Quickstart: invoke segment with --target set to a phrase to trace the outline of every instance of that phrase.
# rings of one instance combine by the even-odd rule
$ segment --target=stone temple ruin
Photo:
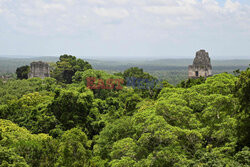
[[[42,78],[42,79],[46,77],[50,77],[50,71],[49,64],[41,61],[37,61],[39,62],[32,62],[30,65],[30,72],[28,77],[30,78],[37,77]]]
[[[188,70],[188,77],[190,78],[207,77],[212,76],[212,68],[210,58],[208,52],[205,51],[205,50],[201,50],[197,52],[196,51],[196,56],[193,62],[193,65],[189,65]]]

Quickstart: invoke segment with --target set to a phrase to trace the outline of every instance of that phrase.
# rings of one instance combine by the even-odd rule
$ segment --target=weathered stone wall
[[[188,74],[189,78],[193,78],[204,77],[212,76],[212,68],[210,58],[208,52],[204,51],[206,50],[201,50],[197,52],[196,51],[196,56],[193,62],[193,65],[190,65],[188,68]]]
[[[41,78],[50,77],[50,71],[49,64],[44,62],[38,61],[40,62],[32,62],[30,65],[30,69],[29,78],[37,77]]]

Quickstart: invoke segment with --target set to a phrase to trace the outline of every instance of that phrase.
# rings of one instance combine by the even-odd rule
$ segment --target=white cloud
[[[127,10],[118,8],[94,8],[93,11],[98,15],[102,17],[118,18],[119,19],[124,18],[129,16],[129,12]]]
[[[129,3],[130,2],[132,1],[130,0],[88,0],[86,1],[90,4],[103,5],[125,5]]]
[[[90,4],[102,5],[106,4],[105,0],[88,0],[86,1]]]
[[[170,16],[174,15],[174,16],[191,15],[193,16],[198,15],[198,11],[195,9],[191,7],[187,6],[150,6],[148,7],[144,7],[145,11],[155,14],[165,15]]]
[[[1,17],[11,28],[21,32],[37,34],[73,33],[76,34],[80,33],[85,30],[92,31],[98,34],[106,33],[110,30],[109,26],[105,32],[101,30],[106,28],[107,23],[118,23],[120,24],[114,24],[112,31],[116,30],[119,35],[119,31],[129,29],[133,30],[135,34],[143,29],[143,32],[147,33],[146,30],[151,31],[147,35],[149,34],[161,36],[161,32],[171,33],[170,29],[175,29],[184,31],[188,28],[196,28],[201,29],[207,26],[220,26],[225,25],[246,29],[250,27],[250,7],[235,0],[226,0],[225,5],[220,5],[217,0],[139,0],[141,1],[133,0],[53,0],[49,1],[45,0],[0,0],[0,9]]]
[[[221,12],[222,10],[220,6],[219,7],[219,3],[215,0],[202,0],[202,4],[203,8],[209,12],[211,12],[211,14],[217,13],[216,14]]]
[[[240,9],[241,6],[239,2],[235,1],[237,2],[233,2],[230,0],[226,0],[225,4],[225,8],[227,11],[234,12]]]
[[[130,2],[128,1],[130,0],[110,0],[112,4],[113,3],[121,5],[124,5]]]

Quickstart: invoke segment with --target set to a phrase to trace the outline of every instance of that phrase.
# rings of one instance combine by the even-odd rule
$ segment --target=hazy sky
[[[65,53],[74,55],[78,57],[101,59],[141,59],[184,58],[193,58],[196,51],[202,48],[207,50],[214,59],[250,58],[250,0],[136,0],[0,0],[0,55],[18,55],[53,56],[58,56]]]

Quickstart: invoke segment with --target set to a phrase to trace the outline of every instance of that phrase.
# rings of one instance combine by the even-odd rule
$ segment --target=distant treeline
[[[98,70],[102,70],[106,71],[110,73],[122,72],[129,68],[134,67],[138,67],[143,69],[147,72],[156,77],[160,79],[167,79],[170,83],[175,85],[181,81],[187,79],[187,73],[188,65],[192,63],[192,59],[164,59],[166,60],[140,61],[109,61],[91,60],[87,60],[93,67]],[[14,73],[18,67],[25,65],[29,65],[31,62],[36,61],[54,62],[58,61],[59,57],[47,57],[25,58],[0,58],[0,75],[8,73]],[[213,69],[213,73],[216,74],[224,72],[232,73],[236,69],[245,70],[248,66],[250,64],[250,60],[212,60]]]

